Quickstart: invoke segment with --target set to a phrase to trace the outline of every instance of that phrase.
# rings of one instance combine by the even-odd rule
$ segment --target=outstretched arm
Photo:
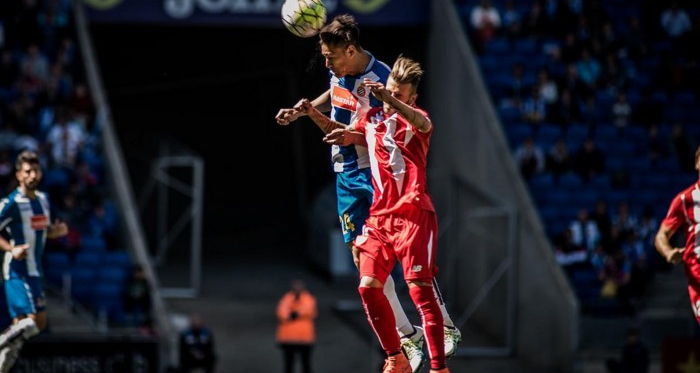
[[[376,82],[369,79],[365,79],[364,84],[376,98],[388,104],[398,112],[401,116],[407,120],[409,124],[421,132],[428,132],[432,128],[432,124],[429,118],[428,118],[412,106],[401,101],[392,95],[381,82]]]
[[[287,125],[296,120],[300,117],[308,114],[299,110],[299,108],[303,101],[309,101],[306,99],[301,99],[293,108],[284,108],[279,110],[275,118],[278,124],[283,125]],[[311,105],[319,111],[322,112],[326,112],[330,110],[330,90],[327,90],[312,101],[311,100]]]
[[[323,134],[328,134],[332,131],[336,129],[344,129],[348,126],[341,123],[333,120],[324,114],[315,107],[312,102],[307,99],[303,99],[293,108],[306,116],[307,114],[311,120],[325,133]]]
[[[681,263],[683,259],[683,254],[686,248],[680,247],[673,248],[670,243],[670,239],[673,235],[675,231],[662,223],[655,237],[655,246],[657,251],[667,262],[675,265]]]

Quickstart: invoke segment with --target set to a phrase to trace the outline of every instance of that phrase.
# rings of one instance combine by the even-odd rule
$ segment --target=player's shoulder
[[[16,189],[0,199],[0,211],[4,211],[20,202],[21,196],[22,196],[17,189]]]
[[[689,199],[687,198],[694,199],[700,199],[696,197],[695,198],[696,192],[700,189],[697,182],[688,186],[682,190],[677,193],[675,197],[677,199],[682,199],[680,198]]]
[[[391,70],[390,66],[384,62],[376,58],[371,52],[367,51],[371,59],[370,64],[367,69],[372,72],[381,76],[388,76]]]

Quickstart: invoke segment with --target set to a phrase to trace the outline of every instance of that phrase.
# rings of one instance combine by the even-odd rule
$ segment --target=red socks
[[[430,363],[431,369],[436,370],[443,369],[445,365],[444,336],[443,316],[435,297],[434,292],[432,287],[420,286],[409,286],[409,293],[413,301],[417,308],[422,320],[424,329],[425,341],[427,345],[430,358]]]
[[[400,343],[399,336],[396,329],[396,324],[392,309],[390,304],[384,293],[382,288],[362,287],[358,288],[368,320],[375,332],[383,349],[385,350],[388,356],[400,352]]]

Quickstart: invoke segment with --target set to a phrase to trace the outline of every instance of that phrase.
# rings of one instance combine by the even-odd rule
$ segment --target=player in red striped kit
[[[692,310],[698,324],[700,324],[700,263],[699,259],[700,249],[700,236],[697,231],[700,227],[700,147],[695,151],[694,165],[699,174],[699,180],[676,195],[672,200],[666,216],[661,223],[655,238],[655,244],[657,252],[664,257],[667,262],[675,265],[684,262],[685,270],[688,281],[688,291]],[[686,234],[686,247],[673,247],[670,241],[674,234],[680,231]]]
[[[423,74],[420,64],[401,55],[394,64],[386,84],[365,79],[364,86],[384,104],[371,110],[353,126],[345,126],[322,115],[307,101],[302,104],[302,109],[315,121],[321,121],[336,128],[323,139],[333,145],[366,144],[369,150],[374,195],[369,217],[366,221],[362,234],[354,240],[359,252],[360,285],[359,290],[369,322],[387,355],[383,373],[406,373],[412,370],[401,351],[400,342],[390,304],[383,291],[384,284],[396,262],[400,260],[411,297],[420,314],[430,359],[430,373],[448,373],[444,348],[443,316],[433,292],[433,278],[436,268],[437,219],[431,196],[428,191],[426,171],[428,150],[433,127],[427,113],[415,105],[417,87]]]

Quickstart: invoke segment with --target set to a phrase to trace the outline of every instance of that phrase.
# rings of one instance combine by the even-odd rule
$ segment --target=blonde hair
[[[390,76],[393,80],[400,84],[411,84],[413,93],[415,93],[424,71],[419,63],[409,58],[402,55],[399,55],[392,68]]]

